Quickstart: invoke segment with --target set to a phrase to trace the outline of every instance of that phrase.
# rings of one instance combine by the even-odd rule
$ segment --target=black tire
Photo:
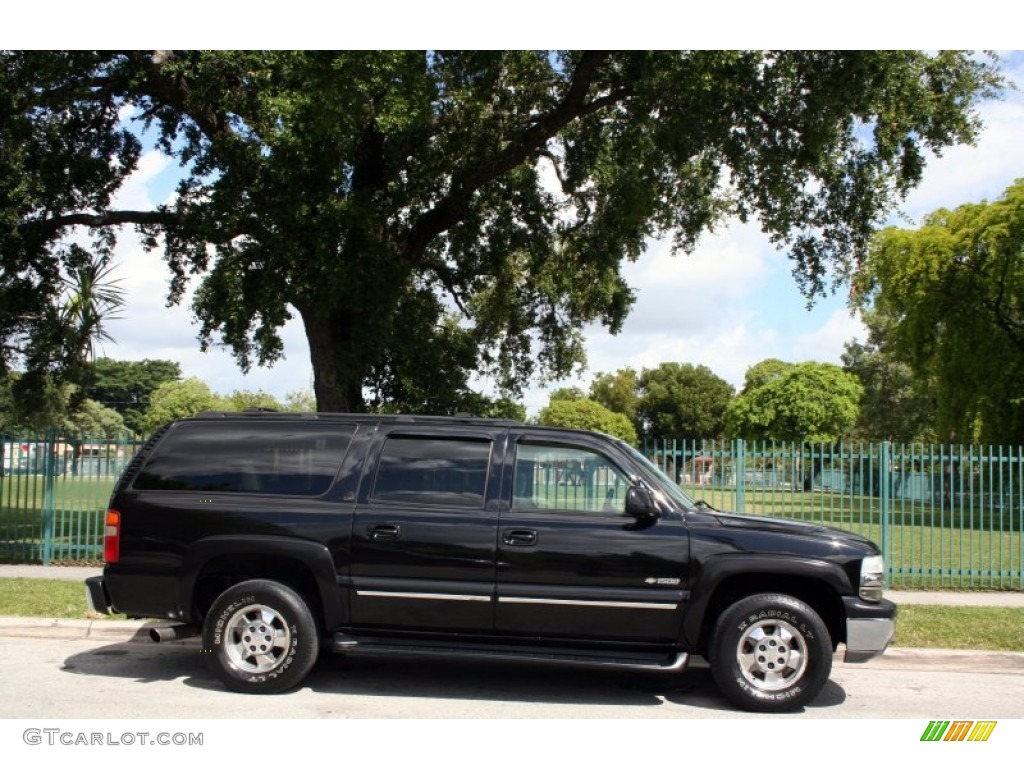
[[[266,580],[249,580],[230,587],[215,600],[204,622],[203,647],[211,671],[231,690],[248,693],[267,694],[279,693],[295,687],[304,679],[316,660],[319,649],[319,639],[315,622],[306,602],[292,589],[277,582]]]
[[[719,617],[709,643],[708,660],[714,678],[722,693],[734,704],[745,710],[763,712],[780,712],[798,709],[815,699],[827,681],[831,671],[833,647],[827,628],[816,612],[804,602],[785,594],[755,594],[735,602]]]

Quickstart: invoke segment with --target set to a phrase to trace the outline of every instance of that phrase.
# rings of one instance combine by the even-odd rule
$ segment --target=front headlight
[[[859,596],[865,601],[876,602],[881,600],[884,584],[885,567],[883,557],[879,555],[864,558],[861,563],[859,592]]]

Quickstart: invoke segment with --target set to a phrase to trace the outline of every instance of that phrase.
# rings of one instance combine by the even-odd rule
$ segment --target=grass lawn
[[[1024,646],[1024,608],[962,606],[902,605],[899,609],[894,645],[905,647],[963,649],[1004,651],[1020,651]]]
[[[85,587],[83,582],[53,579],[3,578],[0,582],[0,616],[19,616],[75,619],[98,618],[100,614],[92,614],[89,610],[85,595]]]
[[[902,605],[899,610],[894,646],[906,647],[964,649],[1002,651],[1020,651],[1024,646],[1024,608],[966,607]],[[0,616],[20,616],[75,619],[98,618],[88,612],[83,583],[60,580],[14,578],[0,580]]]

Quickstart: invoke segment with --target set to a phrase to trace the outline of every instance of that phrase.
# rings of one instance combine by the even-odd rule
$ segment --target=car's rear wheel
[[[213,603],[204,624],[203,645],[211,670],[231,690],[252,693],[278,693],[294,687],[305,677],[317,658],[319,643],[316,625],[308,606],[301,596],[290,588],[277,582],[265,580],[250,580],[235,585],[223,592]]]
[[[829,678],[832,660],[832,642],[825,624],[814,610],[804,602],[784,594],[756,594],[737,601],[720,616],[710,640],[708,659],[714,679],[725,696],[735,704],[747,710],[769,712],[798,709],[816,698]]]

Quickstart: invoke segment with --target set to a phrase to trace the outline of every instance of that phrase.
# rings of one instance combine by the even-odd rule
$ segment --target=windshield
[[[619,441],[622,448],[635,460],[657,478],[660,482],[656,489],[664,492],[685,509],[691,510],[696,507],[695,501],[688,496],[666,473],[639,451],[623,441]]]

